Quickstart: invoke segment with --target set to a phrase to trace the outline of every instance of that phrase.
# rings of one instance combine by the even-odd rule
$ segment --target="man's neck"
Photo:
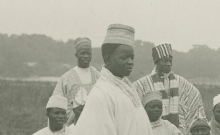
[[[86,69],[90,67],[88,66],[83,66],[78,64],[77,66],[82,69]]]
[[[111,71],[111,69],[107,66],[104,67],[109,70],[114,76],[120,79],[124,78],[120,76]]]
[[[149,121],[153,124],[154,123],[159,123],[160,122],[160,118],[156,120],[151,120]]]
[[[49,126],[49,127],[52,132],[56,132],[61,130],[62,129],[64,128],[62,127],[58,128],[53,126]]]

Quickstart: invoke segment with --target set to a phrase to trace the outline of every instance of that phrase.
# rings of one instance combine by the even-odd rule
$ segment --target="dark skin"
[[[220,122],[220,103],[216,104],[213,110],[213,114],[215,119],[219,124]]]
[[[191,131],[192,135],[210,135],[210,129],[206,127],[197,127],[195,128]]]
[[[62,129],[64,124],[65,123],[67,118],[66,111],[65,109],[57,108],[49,108],[47,111],[46,115],[48,116],[49,120],[49,126],[52,132],[53,131],[58,131]]]
[[[163,58],[156,62],[155,65],[156,63],[156,68],[157,72],[162,73],[169,73],[171,70],[172,66],[172,62],[173,58],[171,57],[167,58]]]
[[[92,50],[91,46],[87,45],[85,46],[83,46],[80,48],[79,49],[75,55],[77,58],[78,66],[81,68],[88,68],[90,64],[92,57]]]
[[[107,54],[104,56],[105,66],[112,74],[118,77],[123,78],[125,76],[129,76],[134,66],[134,50],[132,46],[126,45],[121,45],[111,54]]]
[[[159,120],[159,119],[162,114],[163,109],[162,108],[162,102],[158,100],[153,100],[149,102],[148,102],[144,107],[149,117],[150,122],[154,122],[158,120]]]

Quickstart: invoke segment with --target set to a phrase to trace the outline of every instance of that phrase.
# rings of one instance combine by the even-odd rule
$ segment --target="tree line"
[[[65,72],[71,68],[76,65],[75,51],[74,44],[74,40],[70,38],[67,42],[55,40],[48,36],[35,34],[31,35],[24,34],[20,35],[14,35],[0,34],[0,77],[22,77],[45,76],[61,76]],[[173,49],[173,71],[176,73],[181,75],[186,78],[203,78],[220,79],[220,61],[220,47],[217,50],[209,48],[208,45],[193,45],[193,49],[192,49],[187,52],[180,52]],[[154,65],[151,53],[152,48],[155,46],[154,43],[140,40],[136,40],[134,45],[135,53],[135,66],[133,72],[129,78],[133,81],[151,72],[154,66]],[[103,63],[101,52],[101,48],[93,48],[93,55],[91,64],[100,70]]]

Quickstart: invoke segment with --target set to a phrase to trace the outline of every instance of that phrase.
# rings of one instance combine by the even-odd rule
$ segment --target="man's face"
[[[160,72],[165,73],[169,73],[171,71],[172,63],[172,59],[174,58],[164,58],[162,59],[161,59],[156,63],[156,67]]]
[[[158,120],[162,114],[162,102],[158,100],[153,100],[149,102],[144,106],[146,107],[144,107],[148,115],[150,122],[153,122]]]
[[[134,52],[133,47],[132,47],[128,45],[120,45],[110,56],[109,65],[108,63],[110,71],[116,76],[120,77],[129,76],[132,70],[134,65],[134,60],[133,62],[134,56]]]
[[[78,66],[82,68],[86,68],[89,67],[91,61],[92,55],[92,48],[89,46],[82,46],[78,51],[76,54],[76,56],[78,60]]]
[[[210,135],[210,129],[206,127],[197,127],[195,128],[191,131],[192,135]]]
[[[217,122],[220,123],[220,103],[219,103],[216,105],[215,106],[213,110],[214,117]]]
[[[66,110],[59,108],[50,108],[50,110],[48,113],[47,111],[47,115],[49,119],[50,128],[52,125],[52,128],[58,130],[62,129],[64,124],[66,121],[67,116],[66,115]]]

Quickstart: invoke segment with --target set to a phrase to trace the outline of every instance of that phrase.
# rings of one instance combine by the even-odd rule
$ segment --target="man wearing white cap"
[[[75,41],[75,48],[76,52],[75,55],[77,59],[78,65],[73,68],[67,72],[62,76],[61,77],[56,86],[54,90],[53,95],[60,95],[66,97],[68,100],[68,104],[67,115],[68,119],[67,124],[68,126],[73,123],[76,123],[80,115],[86,101],[88,95],[93,86],[96,82],[100,75],[100,73],[94,67],[90,66],[90,62],[92,57],[92,53],[91,40],[88,38],[84,37],[82,38],[77,38]]]
[[[216,96],[213,98],[213,115],[214,115],[210,123],[211,129],[211,131],[212,135],[220,135],[220,94]]]
[[[189,125],[189,129],[190,135],[210,135],[210,130],[211,130],[209,125],[207,121],[201,118],[196,118],[196,119],[192,121],[193,122]],[[220,135],[218,134],[213,134],[212,132],[212,135]]]
[[[134,30],[132,27],[121,24],[113,24],[109,25],[106,36],[104,42],[102,46],[102,54],[105,64],[102,68],[101,72],[101,76],[91,91],[84,109],[75,127],[75,135],[152,135],[152,131],[149,119],[139,99],[138,94],[126,76],[129,76],[131,72],[134,65],[133,58],[134,60],[134,52],[133,48],[134,42]]]
[[[166,120],[161,119],[162,111],[163,111],[162,104],[162,95],[161,93],[157,91],[153,91],[153,92],[146,93],[143,98],[142,103],[149,117],[151,124],[153,132],[154,135],[180,135],[182,134],[178,128],[174,125],[168,121]]]
[[[173,57],[171,44],[164,43],[153,48],[152,53],[153,59],[156,66],[153,70],[151,74],[149,74],[134,82],[134,86],[138,92],[140,98],[142,99],[144,94],[153,91],[160,91],[162,94],[163,108],[162,119],[168,120],[173,124],[180,129],[183,134],[187,134],[187,129],[192,120],[199,116],[198,114],[205,118],[206,117],[204,111],[203,104],[200,93],[196,87],[195,87],[184,78],[176,74],[171,71],[172,65],[172,61]],[[199,111],[199,113],[196,112]]]
[[[55,96],[51,96],[46,106],[46,114],[49,120],[49,126],[44,128],[33,134],[34,135],[73,135],[73,126],[69,127],[68,128],[64,126],[66,121],[66,117],[67,103],[68,105],[67,100],[66,98],[59,95],[53,95]]]

